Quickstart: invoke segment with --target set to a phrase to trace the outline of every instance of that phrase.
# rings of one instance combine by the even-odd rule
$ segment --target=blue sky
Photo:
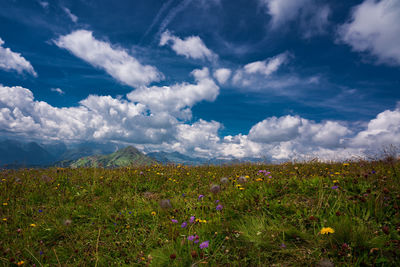
[[[399,146],[400,140],[400,24],[400,2],[393,0],[335,1],[321,0],[210,0],[118,1],[112,4],[103,0],[45,1],[0,0],[0,137],[44,142],[61,141],[72,143],[92,141],[132,144],[146,151],[164,150],[205,157],[264,157],[274,160],[314,157],[336,159],[369,153],[391,144]]]

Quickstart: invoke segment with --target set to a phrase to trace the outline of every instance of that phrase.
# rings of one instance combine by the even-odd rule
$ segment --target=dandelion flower
[[[324,235],[333,234],[335,232],[333,228],[329,227],[323,227],[320,232],[320,234]]]
[[[152,211],[151,214],[152,216],[156,216],[156,212],[154,211]]]
[[[7,206],[9,204],[5,202],[4,204],[3,202],[3,206]]]
[[[33,223],[29,225],[32,227],[36,227],[37,225]]]

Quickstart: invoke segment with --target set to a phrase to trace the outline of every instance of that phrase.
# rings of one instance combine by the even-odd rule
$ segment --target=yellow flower
[[[1,219],[5,222],[7,221],[7,218],[5,218]]]
[[[339,183],[339,181],[337,180],[333,180],[333,183]]]
[[[3,206],[7,206],[9,204],[5,202],[4,204],[3,202]]]
[[[246,188],[241,187],[238,189],[243,190]]]
[[[263,181],[263,179],[261,178],[257,178],[256,181]]]
[[[339,172],[335,172],[336,175],[340,175],[340,173]]]
[[[36,227],[38,225],[31,223],[33,224],[30,224],[31,227]]]
[[[152,216],[155,216],[156,214],[155,210],[154,212],[153,210],[151,213]]]
[[[20,261],[16,264],[19,266],[23,265],[24,263],[24,261]]]
[[[245,178],[249,179],[250,177],[247,175],[243,177],[245,177]]]
[[[347,163],[343,163],[343,166],[349,166],[351,164]]]
[[[333,228],[329,227],[323,227],[320,232],[320,234],[324,235],[329,234],[333,234],[335,232]]]

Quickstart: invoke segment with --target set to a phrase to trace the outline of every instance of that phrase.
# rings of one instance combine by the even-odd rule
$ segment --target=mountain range
[[[230,159],[210,158],[192,157],[176,152],[167,152],[161,151],[144,154],[134,147],[130,146],[124,148],[120,145],[112,143],[100,144],[102,143],[84,143],[75,145],[68,147],[62,142],[47,144],[39,144],[35,142],[23,142],[7,139],[0,142],[0,167],[9,168],[34,167],[47,167],[51,166],[68,167],[104,167],[108,168],[130,166],[147,165],[156,163],[165,164],[204,165],[213,165],[228,164],[248,162],[265,162],[264,160],[251,158],[241,159]]]

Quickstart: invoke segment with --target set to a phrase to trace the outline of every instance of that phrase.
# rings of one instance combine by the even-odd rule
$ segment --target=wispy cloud
[[[51,88],[51,91],[56,92],[60,95],[64,95],[65,93],[62,89],[58,88]]]
[[[66,13],[71,20],[72,22],[77,23],[78,19],[78,17],[71,12],[70,9],[66,8],[68,7],[63,7],[64,12]]]

